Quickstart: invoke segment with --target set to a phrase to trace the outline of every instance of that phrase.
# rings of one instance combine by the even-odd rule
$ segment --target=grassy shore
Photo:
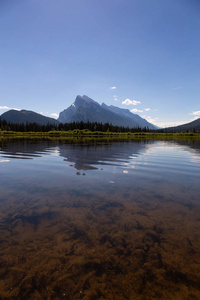
[[[129,132],[124,133],[110,132],[106,132],[94,131],[94,132],[87,130],[60,131],[38,132],[26,132],[4,131],[0,131],[0,138],[6,137],[15,138],[51,138],[66,139],[70,139],[77,138],[75,139],[90,138],[107,138],[122,139],[120,138],[127,139],[142,139],[140,138],[149,139],[200,139],[200,133],[168,133],[146,132],[137,132],[133,133]]]

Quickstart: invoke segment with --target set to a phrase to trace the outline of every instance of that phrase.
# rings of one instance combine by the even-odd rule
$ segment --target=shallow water
[[[0,146],[0,299],[200,299],[200,142],[130,141],[112,142],[106,141],[74,144],[65,142],[43,140],[39,141],[31,140],[1,140]]]

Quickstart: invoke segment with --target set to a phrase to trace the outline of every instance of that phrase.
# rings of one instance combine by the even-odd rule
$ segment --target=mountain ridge
[[[189,131],[200,132],[200,118],[191,122],[181,125],[175,127],[159,128],[153,124],[150,123],[136,114],[133,114],[129,109],[116,107],[117,106],[111,105],[109,106],[104,103],[100,104],[92,99],[85,95],[82,96],[78,95],[73,103],[66,109],[61,112],[60,113],[58,120],[48,117],[42,115],[30,110],[21,109],[20,111],[12,109],[4,113],[0,116],[0,120],[4,120],[10,123],[25,123],[36,123],[40,125],[46,125],[48,124],[56,126],[61,123],[82,122],[80,121],[87,123],[88,121],[92,123],[96,122],[99,123],[108,123],[114,126],[134,128],[147,128],[151,130],[160,130],[166,132],[185,132]]]
[[[11,123],[23,124],[30,123],[36,123],[40,125],[47,125],[49,124],[53,125],[57,125],[60,123],[56,119],[44,116],[35,112],[28,110],[21,109],[20,111],[12,109],[4,113],[0,116],[2,121],[3,120],[4,120]]]
[[[147,127],[150,129],[157,129],[157,127],[146,120],[142,118],[138,115],[132,113],[127,109],[122,109],[118,107],[112,106],[108,106],[104,103],[100,104],[87,96],[83,95],[83,96],[78,95],[72,105],[66,109],[60,112],[58,120],[63,123],[78,122],[88,122],[109,123],[115,126],[120,126],[132,128],[136,128],[138,127],[143,128]]]
[[[190,130],[200,132],[200,118],[199,118],[195,120],[184,124],[173,127],[168,127],[164,129],[164,131],[169,132],[181,132],[192,131]]]

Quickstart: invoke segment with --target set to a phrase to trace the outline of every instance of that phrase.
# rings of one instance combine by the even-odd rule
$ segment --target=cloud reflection
[[[0,159],[0,163],[9,162],[11,160],[7,159]]]

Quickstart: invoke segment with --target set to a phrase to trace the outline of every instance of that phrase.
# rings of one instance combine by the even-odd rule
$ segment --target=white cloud
[[[150,108],[146,108],[145,111],[150,111],[151,109]]]
[[[58,118],[59,114],[55,113],[51,113],[50,115],[55,118]]]
[[[113,95],[114,100],[113,98],[114,101],[118,101],[118,99],[117,95]]]
[[[112,86],[114,87],[110,87],[111,90],[113,90],[117,88],[118,87]]]
[[[15,108],[11,108],[7,106],[0,106],[0,109],[3,110],[9,110],[7,109],[11,110],[9,109],[18,110],[19,111],[21,109]]]
[[[139,101],[134,100],[126,99],[122,102],[122,104],[129,105],[136,105],[142,103]]]
[[[159,119],[157,118],[151,118],[153,117],[143,115],[142,117],[148,121],[149,122],[161,128],[174,127],[185,124],[191,122],[191,120],[189,121],[176,121],[178,122],[172,121],[166,121],[168,122],[159,121]]]
[[[196,111],[192,113],[193,115],[200,116],[200,111]]]
[[[200,116],[197,116],[193,118],[192,121],[194,121],[200,118],[198,117]]]
[[[9,107],[5,106],[0,106],[0,109],[9,109]]]
[[[131,111],[132,113],[143,112],[143,110],[133,109]]]
[[[142,114],[142,118],[146,119],[149,122],[161,128],[174,127],[185,124],[189,123],[199,118],[200,114],[200,111],[197,111],[193,113],[193,115],[197,115],[191,119],[187,121],[186,120],[182,121],[159,121],[159,118],[152,118],[151,116],[143,115]]]
[[[159,118],[153,118],[150,116],[143,115],[142,118],[146,119],[147,121],[155,125],[160,126],[158,125],[157,124],[157,119]]]
[[[189,121],[188,122],[184,121],[172,122],[174,121],[164,122],[155,121],[154,124],[155,125],[162,128],[169,127],[174,127],[188,123]]]

